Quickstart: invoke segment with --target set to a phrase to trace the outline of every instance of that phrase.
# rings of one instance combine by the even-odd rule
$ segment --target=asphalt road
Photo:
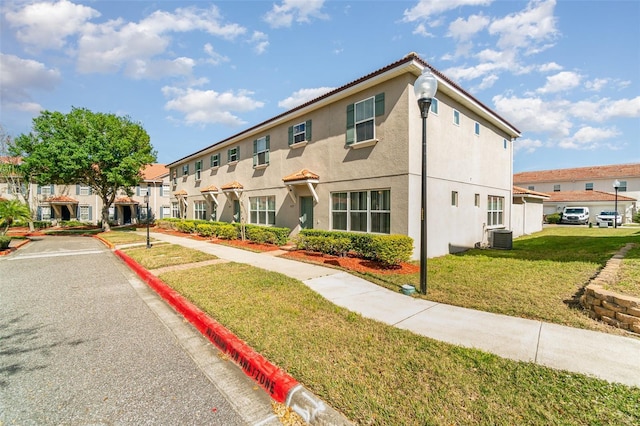
[[[180,318],[99,241],[85,237],[42,237],[8,256],[0,257],[0,425],[248,425],[280,424],[272,414],[270,398],[252,383],[239,369],[220,357],[217,349]]]

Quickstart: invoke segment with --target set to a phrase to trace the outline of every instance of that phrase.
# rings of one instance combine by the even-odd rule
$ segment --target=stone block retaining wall
[[[619,266],[627,251],[633,247],[633,244],[628,244],[609,260],[601,272],[592,281],[585,289],[585,293],[582,295],[580,300],[583,307],[588,310],[591,317],[616,327],[640,334],[640,298],[620,294],[604,289],[603,285],[614,283],[617,279]]]

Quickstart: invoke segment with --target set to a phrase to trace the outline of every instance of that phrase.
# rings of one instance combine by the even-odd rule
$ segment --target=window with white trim
[[[559,184],[554,184],[553,189],[554,192],[560,192],[561,190],[561,185]]]
[[[263,196],[259,197],[250,197],[250,212],[249,212],[251,224],[264,225],[275,225],[276,208],[275,205],[275,196]]]
[[[48,196],[52,195],[53,191],[52,189],[52,185],[41,185],[43,186],[39,186],[39,193],[44,196]]]
[[[91,191],[89,186],[85,186],[81,185],[79,188],[79,193],[78,195],[82,196],[86,196],[91,195]]]
[[[171,217],[171,206],[162,206],[162,218],[167,218]]]
[[[480,194],[476,193],[474,196],[474,205],[475,207],[479,207],[480,205]]]
[[[169,196],[170,194],[170,184],[168,183],[163,182],[161,195],[162,197]]]
[[[174,218],[179,218],[180,216],[179,207],[177,202],[172,202],[171,205],[171,217]]]
[[[51,220],[51,207],[49,206],[41,206],[40,209],[41,220]]]
[[[199,160],[195,162],[195,180],[197,181],[201,180],[202,161],[200,160]]]
[[[594,187],[594,184],[592,183],[585,183],[585,190],[588,191],[593,191]]]
[[[261,166],[269,165],[269,159],[270,139],[269,134],[265,136],[260,138],[253,141],[253,167]]]
[[[619,181],[620,183],[620,185],[618,189],[619,192],[626,192],[627,190],[627,181]]]
[[[439,103],[437,99],[436,98],[432,98],[432,100],[430,108],[430,112],[436,115],[438,115]]]
[[[210,160],[210,164],[211,168],[216,168],[220,166],[220,154],[218,153],[211,155]]]
[[[187,164],[183,165],[182,172],[183,176],[187,176],[189,173],[189,166],[190,165]]]
[[[149,193],[149,189],[148,186],[140,186],[139,189],[139,196],[145,196]]]
[[[90,211],[90,206],[86,205],[82,205],[80,206],[79,207],[79,220],[82,221],[86,222],[91,220]]]
[[[487,226],[491,227],[500,226],[504,226],[504,197],[496,196],[488,196],[487,222]]]
[[[239,147],[237,146],[238,147],[231,148],[227,151],[228,157],[228,163],[235,163],[239,161],[240,157],[239,151]]]
[[[480,134],[480,124],[477,122],[475,122],[474,127],[474,131],[475,135],[479,136]]]
[[[332,222],[331,229],[338,230],[379,233],[390,234],[390,190],[371,190],[369,191],[337,192],[331,194],[331,216]]]
[[[207,218],[207,211],[206,204],[208,204],[204,201],[200,200],[198,201],[194,201],[194,219],[206,220]]]
[[[299,124],[293,126],[293,127],[292,131],[293,143],[297,143],[302,142],[306,140],[306,123],[304,122]]]
[[[385,109],[384,105],[385,99],[384,92],[352,104],[347,105],[346,130],[346,145],[357,145],[363,142],[370,141],[375,141],[375,130],[376,122],[375,117],[384,115]]]
[[[453,112],[453,124],[457,126],[461,125],[460,124],[460,112],[454,109]]]
[[[451,191],[451,206],[457,207],[458,205],[458,192],[456,191]]]

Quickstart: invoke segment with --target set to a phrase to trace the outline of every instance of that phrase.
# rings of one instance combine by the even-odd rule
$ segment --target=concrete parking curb
[[[265,391],[269,394],[272,399],[289,407],[311,425],[348,425],[352,424],[343,415],[327,405],[295,380],[292,376],[273,364],[236,336],[185,298],[120,250],[114,249],[114,253],[120,258],[147,284],[231,360],[249,377]]]

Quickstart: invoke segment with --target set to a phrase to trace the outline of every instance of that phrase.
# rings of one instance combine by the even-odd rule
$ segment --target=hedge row
[[[350,251],[359,257],[375,260],[388,265],[396,265],[410,260],[413,252],[413,239],[403,235],[386,235],[355,233],[338,231],[314,230],[301,230],[297,238],[297,248],[302,249],[343,256]]]
[[[191,234],[195,233],[203,237],[212,237],[233,240],[240,238],[241,234],[241,224],[237,223],[218,222],[214,222],[203,220],[185,220],[173,218],[168,218],[157,221],[157,226],[163,229],[169,229]],[[268,243],[280,246],[285,244],[288,240],[290,232],[288,228],[267,227],[255,225],[245,224],[245,236],[248,240],[259,243]]]

